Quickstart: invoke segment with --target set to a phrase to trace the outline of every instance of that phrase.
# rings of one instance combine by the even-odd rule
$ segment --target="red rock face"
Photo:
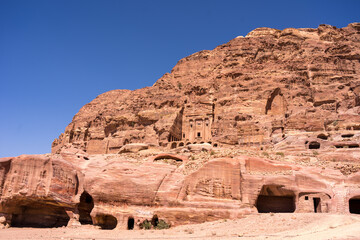
[[[76,202],[74,198],[82,188],[80,186],[79,178],[81,178],[81,173],[77,171],[75,166],[65,161],[54,156],[34,155],[22,155],[15,158],[0,159],[0,168],[3,169],[0,181],[2,184],[0,212],[7,217],[7,221],[11,226],[30,227],[53,227],[66,226],[70,219],[66,211],[75,208]]]
[[[307,212],[360,213],[360,75],[360,23],[354,23],[340,30],[323,24],[317,29],[291,29],[279,30],[264,28],[254,30],[245,37],[238,37],[210,51],[202,51],[180,60],[171,72],[166,74],[151,87],[133,91],[115,90],[103,94],[82,108],[60,137],[53,142],[51,155],[23,155],[18,157],[0,159],[0,224],[37,227],[75,226],[81,224],[95,224],[105,229],[126,229],[139,228],[142,221],[160,218],[173,225],[201,222],[225,218],[237,218],[245,214],[268,212]]]
[[[120,229],[127,229],[129,218],[139,223],[146,219],[152,219],[155,215],[173,225],[189,223],[197,223],[224,218],[237,218],[245,214],[260,212],[320,212],[347,213],[353,209],[360,211],[357,205],[351,202],[360,200],[360,191],[359,186],[360,172],[347,177],[336,170],[304,167],[292,164],[245,156],[212,159],[190,173],[185,170],[193,160],[183,161],[181,156],[164,154],[145,159],[134,159],[116,155],[91,155],[89,160],[80,159],[74,154],[71,161],[78,161],[76,166],[56,155],[24,155],[14,158],[1,159],[1,169],[5,170],[1,178],[2,186],[0,212],[11,226],[49,227],[68,226],[93,223],[106,229],[116,227]],[[172,158],[181,163],[175,164],[167,160]]]
[[[327,25],[320,25],[318,29],[291,29],[280,30],[265,28],[260,28],[251,32],[245,37],[238,37],[210,51],[202,51],[180,60],[170,73],[167,73],[152,86],[134,91],[124,90],[114,90],[100,95],[77,113],[62,135],[53,142],[52,149],[53,153],[59,153],[64,146],[71,145],[92,154],[97,153],[117,153],[126,143],[145,143],[173,148],[190,143],[208,142],[219,146],[236,145],[242,147],[253,146],[272,147],[288,138],[301,135],[301,149],[312,148],[304,143],[322,132],[331,137],[326,141],[318,140],[320,149],[341,146],[336,138],[342,134],[353,134],[360,129],[360,79],[359,75],[360,63],[360,44],[359,23],[354,23],[344,28],[340,29]],[[357,134],[349,147],[357,148],[359,138]]]

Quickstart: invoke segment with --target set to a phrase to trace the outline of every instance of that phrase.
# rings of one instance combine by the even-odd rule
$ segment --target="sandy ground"
[[[320,240],[324,239],[346,239],[350,240],[360,239],[360,215],[353,215],[318,214],[314,213],[304,214],[279,213],[262,214],[250,215],[238,220],[224,220],[199,224],[179,226],[166,230],[101,230],[91,226],[82,226],[78,228],[62,228],[44,229],[34,228],[11,228],[0,230],[0,239],[70,239],[74,240],[81,239],[94,239],[98,240],[105,239],[253,239],[301,239],[305,240],[312,239]]]

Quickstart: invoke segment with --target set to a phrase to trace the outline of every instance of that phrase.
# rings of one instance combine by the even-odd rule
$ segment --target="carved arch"
[[[271,94],[267,100],[267,103],[265,109],[265,114],[268,115],[285,115],[286,109],[286,102],[284,98],[280,88],[276,88]]]

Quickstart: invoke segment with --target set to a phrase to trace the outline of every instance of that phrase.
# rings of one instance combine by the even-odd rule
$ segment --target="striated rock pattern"
[[[335,170],[306,167],[248,156],[239,156],[232,158],[219,158],[211,159],[202,166],[189,174],[185,170],[190,161],[180,155],[162,154],[139,161],[139,160],[119,155],[91,155],[89,160],[81,159],[74,153],[71,160],[65,161],[61,155],[23,155],[18,157],[1,159],[2,174],[0,179],[2,183],[0,212],[9,225],[23,227],[44,227],[77,226],[81,224],[95,224],[104,229],[128,229],[139,228],[141,222],[147,219],[159,218],[164,219],[173,226],[178,224],[197,223],[224,218],[237,218],[247,214],[259,212],[303,212],[360,213],[360,172],[347,177]],[[175,164],[165,160],[173,159],[181,163]]]
[[[302,146],[296,146],[297,149],[312,148],[311,139],[321,134],[326,136],[316,141],[320,148],[342,147],[358,148],[359,144],[360,116],[360,23],[353,23],[341,29],[326,25],[320,25],[318,29],[285,29],[281,31],[276,29],[260,28],[251,32],[245,37],[238,37],[210,51],[202,51],[180,60],[172,70],[157,81],[153,86],[133,91],[125,90],[114,90],[100,95],[78,112],[60,137],[53,142],[52,153],[59,153],[64,146],[71,145],[92,154],[105,153],[116,153],[125,145],[131,143],[145,143],[165,147],[174,148],[191,143],[208,142],[216,146],[236,145],[241,147],[256,146],[265,148],[281,146],[282,141],[288,146],[287,139],[296,140]],[[343,135],[353,135],[351,142],[343,143],[341,137]]]
[[[80,180],[82,177],[82,173],[76,170],[75,166],[61,158],[52,156],[36,155],[22,155],[15,158],[6,158],[0,159],[0,166],[1,172],[0,176],[1,188],[1,199],[0,212],[6,215],[8,221],[11,222],[11,226],[42,227],[53,227],[66,226],[70,220],[67,211],[75,208],[76,202],[75,196],[81,191]]]
[[[133,91],[115,90],[102,94],[79,110],[61,136],[53,142],[51,155],[26,155],[0,159],[0,226],[31,227],[54,227],[93,224],[103,229],[129,229],[140,228],[145,220],[149,220],[154,227],[162,220],[172,225],[238,218],[245,214],[273,212],[299,212],[360,213],[360,23],[353,23],[341,29],[322,24],[318,29],[290,29],[280,30],[265,28],[256,29],[244,37],[238,37],[210,51],[201,51],[179,61],[171,72],[164,75],[153,86]]]

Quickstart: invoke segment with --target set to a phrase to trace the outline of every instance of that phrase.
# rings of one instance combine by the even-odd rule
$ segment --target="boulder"
[[[207,143],[202,143],[204,144],[190,144],[187,146],[190,151],[193,152],[210,151],[212,150],[212,145]]]
[[[145,150],[149,148],[149,145],[144,143],[134,143],[130,144],[127,144],[120,149],[118,153],[120,154],[121,153],[136,153],[142,150]]]

